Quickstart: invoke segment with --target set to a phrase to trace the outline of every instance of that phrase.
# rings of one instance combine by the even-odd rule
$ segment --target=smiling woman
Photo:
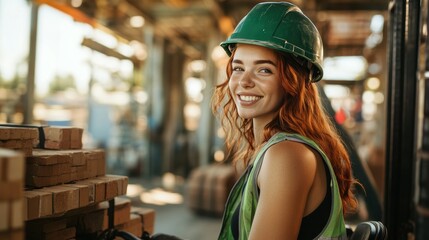
[[[232,190],[227,203],[220,232],[219,239],[347,239],[343,214],[354,209],[357,203],[350,188],[355,181],[352,176],[349,158],[340,138],[320,105],[317,89],[313,83],[319,81],[323,75],[322,63],[323,55],[323,48],[320,35],[317,29],[298,7],[286,2],[269,2],[258,4],[242,19],[231,36],[221,45],[230,57],[226,70],[227,79],[216,88],[212,103],[213,111],[221,120],[226,130],[226,145],[233,154],[235,163],[242,162],[247,168]]]

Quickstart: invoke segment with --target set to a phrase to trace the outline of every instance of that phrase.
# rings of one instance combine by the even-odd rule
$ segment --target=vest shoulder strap
[[[288,140],[302,143],[316,150],[321,156],[326,166],[328,167],[331,178],[329,185],[331,188],[331,194],[333,194],[332,201],[330,218],[324,229],[318,239],[343,239],[345,235],[345,227],[342,210],[342,204],[340,199],[338,183],[337,182],[335,173],[327,156],[314,141],[298,134],[293,134],[281,132],[273,136],[258,153],[253,163],[253,168],[249,174],[247,186],[256,200],[259,198],[259,194],[257,180],[263,161],[266,151],[273,145],[282,141]],[[331,238],[334,236],[338,238]]]

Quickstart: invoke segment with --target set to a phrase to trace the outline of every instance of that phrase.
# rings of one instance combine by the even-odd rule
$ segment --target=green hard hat
[[[249,12],[238,24],[231,36],[225,41],[220,44],[229,56],[231,55],[231,47],[238,43],[251,44],[262,46],[294,55],[305,59],[306,65],[310,72],[310,81],[315,82],[319,81],[323,75],[322,63],[323,59],[323,46],[321,37],[317,29],[308,17],[304,15],[298,7],[288,2],[265,2],[255,5]]]

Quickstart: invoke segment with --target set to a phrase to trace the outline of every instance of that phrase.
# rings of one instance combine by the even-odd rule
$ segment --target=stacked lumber
[[[0,148],[0,240],[7,239],[13,240],[18,239],[20,240],[24,238],[24,232],[23,228],[24,224],[24,200],[23,196],[24,176],[24,155],[15,151]]]
[[[12,150],[4,149],[9,155],[0,158],[0,216],[8,216],[0,220],[0,240],[7,239],[24,239],[24,232],[27,239],[95,239],[110,227],[109,220],[112,216],[108,210],[110,204],[114,203],[113,210],[113,225],[116,229],[130,232],[137,236],[141,236],[144,230],[153,232],[154,216],[154,211],[149,209],[145,211],[132,212],[130,199],[119,197],[126,194],[128,183],[128,177],[116,175],[106,175],[105,152],[101,149],[83,149],[82,140],[83,129],[72,127],[38,126],[0,126],[0,144]],[[21,229],[21,235],[16,233],[15,229]],[[3,232],[8,235],[3,236]]]

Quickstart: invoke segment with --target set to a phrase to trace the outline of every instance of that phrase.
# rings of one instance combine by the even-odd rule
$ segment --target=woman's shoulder
[[[280,141],[271,145],[266,151],[265,158],[272,159],[270,158],[278,159],[276,158],[288,160],[299,159],[303,159],[314,160],[316,156],[314,149],[307,144],[303,142],[299,141],[292,141],[287,140],[283,141]]]
[[[264,157],[258,177],[258,185],[262,191],[260,192],[270,193],[281,190],[281,198],[285,200],[289,196],[294,196],[295,200],[287,200],[293,205],[297,204],[297,202],[306,202],[307,195],[310,190],[315,178],[317,169],[317,161],[316,153],[308,146],[304,143],[293,141],[281,141],[269,147],[265,153]]]
[[[295,173],[303,174],[308,173],[313,176],[316,168],[316,163],[317,159],[315,151],[310,147],[304,143],[293,141],[281,141],[274,144],[268,148],[264,156],[263,163],[262,162],[263,168],[269,172],[275,171],[277,169],[285,169],[282,171],[286,173],[292,170],[294,174]]]

